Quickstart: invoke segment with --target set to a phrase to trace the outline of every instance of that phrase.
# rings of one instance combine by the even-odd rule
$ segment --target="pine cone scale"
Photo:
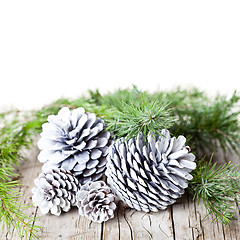
[[[79,214],[83,216],[85,216],[91,220],[99,223],[107,220],[113,217],[114,211],[116,207],[115,203],[114,202],[115,199],[111,189],[102,181],[97,181],[99,182],[89,182],[82,186],[81,187],[76,196],[77,201],[77,205],[79,209]]]
[[[147,143],[145,142],[143,134],[139,134],[136,139],[130,139],[127,143],[122,139],[118,140],[110,146],[109,154],[107,158],[107,169],[106,173],[109,183],[115,191],[119,198],[129,205],[131,207],[145,211],[157,211],[157,209],[164,209],[170,204],[174,203],[184,192],[184,190],[187,186],[187,180],[191,179],[191,175],[189,173],[195,168],[194,155],[190,154],[189,153],[190,148],[185,146],[186,139],[182,136],[170,138],[169,131],[165,130],[161,132],[163,136],[157,136],[147,135]]]
[[[44,162],[43,169],[62,168],[72,172],[79,180],[79,184],[83,184],[90,180],[100,178],[105,169],[106,161],[102,160],[107,157],[110,135],[110,133],[104,130],[105,125],[103,120],[96,117],[96,115],[92,113],[86,113],[83,108],[78,108],[71,111],[67,107],[63,107],[58,113],[57,115],[49,115],[47,123],[43,124],[43,130],[41,134],[41,138],[38,143],[38,145],[41,151],[38,157],[39,161]]]
[[[61,169],[53,169],[44,172],[40,174],[38,178],[34,180],[35,186],[32,190],[33,194],[32,200],[35,206],[39,206],[40,210],[44,215],[50,211],[51,213],[59,216],[61,214],[61,210],[65,211],[69,210],[71,206],[76,204],[75,196],[78,189],[78,181],[71,173]]]

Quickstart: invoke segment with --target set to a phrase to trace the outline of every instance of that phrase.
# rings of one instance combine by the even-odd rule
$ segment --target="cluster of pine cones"
[[[93,113],[85,112],[84,108],[79,108],[71,110],[64,106],[57,114],[48,116],[48,122],[43,123],[41,137],[38,143],[40,151],[38,158],[43,164],[43,171],[35,181],[35,186],[32,191],[34,205],[39,207],[43,214],[50,212],[58,216],[64,211],[69,211],[72,206],[78,206],[79,214],[86,217],[95,222],[102,222],[114,217],[117,197],[130,207],[140,211],[157,211],[165,208],[176,201],[184,192],[188,185],[187,181],[193,177],[189,173],[196,168],[195,157],[190,151],[189,147],[185,146],[186,140],[184,136],[170,137],[168,130],[162,130],[161,136],[152,135],[144,136],[142,133],[128,141],[122,138],[115,141],[111,140],[111,134],[106,129],[105,123]],[[108,185],[101,179],[104,173],[107,177]]]

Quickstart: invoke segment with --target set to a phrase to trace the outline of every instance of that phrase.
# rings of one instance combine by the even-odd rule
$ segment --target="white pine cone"
[[[71,206],[76,206],[76,194],[78,190],[78,180],[73,176],[71,172],[60,169],[56,169],[52,169],[44,172],[40,174],[38,178],[34,180],[35,186],[32,190],[33,195],[32,197],[33,205],[38,206],[43,214],[47,214],[49,211],[53,214],[59,216],[62,210],[66,212],[70,210]]]
[[[52,115],[48,116],[48,122],[43,124],[42,129],[41,138],[38,143],[38,146],[41,151],[38,157],[39,161],[44,163],[43,170],[57,167],[60,168],[71,171],[78,179],[80,184],[84,184],[88,181],[94,181],[100,178],[104,173],[106,166],[106,156],[108,153],[110,133],[103,128],[105,128],[104,121],[96,117],[95,113],[85,113],[85,109],[81,107],[70,111],[68,107],[63,107],[58,113],[57,115]]]
[[[100,223],[114,217],[114,210],[116,209],[115,198],[113,193],[112,192],[111,188],[108,187],[105,182],[101,181],[98,181],[94,182],[89,182],[82,186],[81,187],[76,196],[77,201],[77,205],[79,209],[79,214],[86,217],[92,221]]]
[[[196,168],[195,157],[192,153],[189,153],[190,149],[189,147],[185,145],[186,140],[184,136],[179,136],[176,140],[175,136],[171,138],[168,130],[162,130],[162,136],[151,137],[150,133],[147,137],[147,144],[142,133],[137,136],[137,139],[131,139],[127,142],[122,139],[118,140],[110,146],[109,153],[107,160],[107,167],[106,174],[108,182],[118,197],[132,208],[133,208],[147,212],[152,211],[157,211],[160,209],[166,209],[168,205],[173,204],[177,198],[181,197],[188,185],[187,180],[191,180],[192,177],[189,173]]]

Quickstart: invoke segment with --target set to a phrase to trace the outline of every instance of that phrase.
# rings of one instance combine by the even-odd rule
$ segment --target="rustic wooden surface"
[[[212,223],[213,216],[210,216],[203,221],[202,220],[206,213],[203,203],[197,206],[196,202],[192,202],[188,196],[184,195],[179,201],[172,206],[168,206],[167,210],[156,213],[149,213],[139,212],[128,208],[120,203],[115,215],[114,219],[108,221],[102,224],[94,223],[79,215],[76,207],[58,217],[51,215],[42,215],[39,209],[34,207],[29,208],[27,214],[30,216],[34,216],[40,217],[33,224],[44,227],[37,233],[40,240],[66,240],[70,239],[79,240],[134,240],[132,239],[141,240],[153,239],[156,240],[191,240],[195,239],[202,240],[240,240],[240,210],[238,206],[236,209],[236,219],[232,221],[231,226],[225,226],[220,223]],[[41,163],[37,161],[38,148],[33,146],[30,150],[24,151],[25,161],[22,162],[19,168],[20,179],[22,184],[21,190],[24,195],[23,201],[27,204],[31,204],[31,190],[34,185],[33,180],[38,176],[41,171]],[[220,161],[231,161],[235,163],[239,163],[239,159],[236,155],[230,154],[226,156],[219,151],[215,156]],[[1,230],[0,237],[1,240],[15,240],[20,239],[16,232],[15,233],[14,228],[10,234]]]

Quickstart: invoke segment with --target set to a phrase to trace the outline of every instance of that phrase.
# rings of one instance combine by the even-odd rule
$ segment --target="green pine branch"
[[[238,166],[234,166],[229,162],[217,167],[217,163],[212,164],[212,156],[209,162],[203,160],[199,161],[196,169],[192,172],[193,178],[189,184],[188,190],[193,196],[193,200],[197,199],[198,205],[201,199],[202,199],[205,206],[208,212],[206,217],[210,214],[214,214],[214,223],[218,220],[225,224],[229,224],[235,213],[235,203],[240,204],[240,171],[238,170]]]
[[[181,103],[175,106],[173,110],[177,118],[174,125],[172,126],[171,130],[175,135],[182,134],[188,138],[195,146],[194,150],[196,151],[200,148],[203,152],[207,150],[214,152],[218,147],[218,143],[220,143],[221,147],[224,151],[229,150],[233,150],[237,153],[239,153],[240,145],[240,129],[238,117],[240,112],[239,105],[240,95],[234,93],[230,99],[222,96],[218,96],[213,100],[208,99],[198,94],[195,100],[190,100],[188,104],[181,105]]]
[[[20,182],[14,180],[14,168],[23,158],[20,153],[21,148],[31,146],[32,140],[35,135],[41,132],[42,124],[47,121],[47,117],[52,114],[57,114],[60,108],[67,106],[71,108],[84,107],[86,111],[95,113],[98,117],[103,118],[107,124],[108,129],[112,132],[114,138],[125,137],[129,138],[136,135],[140,132],[160,134],[163,128],[169,128],[173,135],[184,135],[192,149],[196,150],[200,148],[204,151],[209,150],[213,153],[217,148],[219,142],[224,151],[231,149],[238,153],[240,148],[239,105],[240,96],[235,93],[229,99],[223,96],[218,96],[212,100],[203,92],[197,89],[187,90],[178,89],[166,92],[159,91],[155,93],[142,92],[135,86],[131,89],[119,90],[103,95],[98,91],[90,91],[89,96],[75,99],[60,99],[39,110],[29,112],[9,111],[0,114],[0,219],[9,231],[14,226],[21,236],[25,235],[34,238],[37,227],[32,225],[34,218],[29,218],[24,214],[25,206],[17,200],[20,196],[16,189]],[[237,188],[239,172],[231,165],[223,165],[222,169],[218,169],[205,161],[200,163],[194,173],[194,180],[189,184],[196,199],[202,198],[209,212],[215,214],[216,218],[227,224],[233,215],[233,199],[239,199],[239,188]],[[222,190],[225,185],[225,191]]]
[[[25,124],[27,116],[25,115],[21,115],[18,111],[14,113],[12,111],[2,114],[2,120],[1,125],[3,126],[0,132],[0,201],[0,220],[2,224],[2,228],[6,228],[9,233],[14,227],[21,239],[25,236],[26,240],[30,238],[35,239],[38,226],[33,226],[34,217],[29,217],[25,214],[25,210],[31,206],[27,206],[19,200],[22,196],[18,188],[20,184],[19,180],[15,180],[18,176],[14,171],[19,162],[23,159],[20,153],[20,149],[24,146],[29,146],[31,142],[31,138],[28,138],[32,135],[27,131],[32,128],[26,124]]]
[[[95,104],[99,106],[102,105],[108,106],[117,110],[122,111],[123,105],[123,103],[130,104],[135,104],[139,102],[142,94],[147,95],[147,92],[140,91],[135,85],[130,89],[119,89],[113,92],[110,92],[106,94],[102,95],[101,94],[99,90],[91,91],[90,89],[89,93],[90,97],[88,99]]]
[[[0,169],[0,219],[2,223],[2,229],[6,228],[9,233],[14,227],[17,232],[20,238],[30,239],[37,239],[36,233],[40,226],[33,225],[34,221],[35,221],[35,217],[30,217],[25,214],[25,210],[32,206],[25,206],[25,204],[19,201],[22,196],[17,187],[21,186],[18,180],[11,180],[12,177],[16,177],[17,175],[13,173],[12,167],[4,167]]]
[[[107,114],[105,119],[109,126],[110,131],[114,129],[115,137],[130,136],[144,129],[142,123],[146,123],[153,112],[163,108],[163,113],[168,112],[163,117],[163,123],[160,121],[150,123],[154,126],[154,131],[159,128],[160,129],[165,126],[170,128],[170,132],[174,135],[184,135],[188,140],[190,146],[196,153],[198,150],[214,152],[218,147],[219,142],[224,151],[229,150],[233,150],[238,154],[240,149],[240,127],[238,118],[240,111],[239,107],[240,95],[234,92],[232,97],[228,98],[224,96],[217,96],[213,99],[208,97],[204,92],[197,89],[186,90],[178,88],[174,90],[166,92],[160,91],[154,93],[142,92],[135,86],[131,89],[120,89],[114,92],[102,95],[97,89],[95,92],[90,91],[90,98],[87,99],[98,106],[105,106],[106,109],[112,110],[112,114]],[[129,123],[131,128],[124,128],[125,123]],[[134,131],[129,133],[133,127]],[[151,130],[146,127],[146,131]],[[176,119],[173,123],[172,119]],[[169,121],[169,125],[165,124]],[[134,120],[136,124],[133,126]],[[146,119],[144,118],[144,111]]]
[[[147,98],[144,94],[140,94],[138,103],[132,103],[126,104],[128,103],[123,102],[118,106],[121,110],[115,110],[114,115],[109,119],[105,119],[108,126],[108,130],[114,133],[115,137],[119,138],[124,137],[128,139],[138,135],[142,131],[146,137],[148,133],[152,133],[156,134],[161,135],[161,130],[170,128],[173,125],[174,119],[170,114],[170,109],[167,109],[167,106],[163,105],[163,104],[156,100],[152,101]]]

